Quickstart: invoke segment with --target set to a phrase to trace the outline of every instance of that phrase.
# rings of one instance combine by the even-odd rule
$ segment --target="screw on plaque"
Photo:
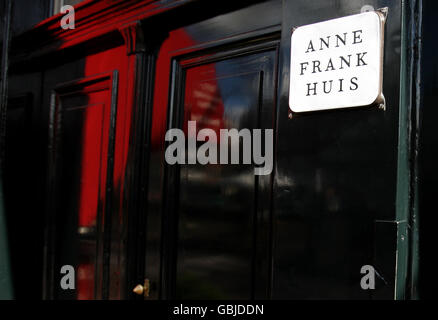
[[[386,111],[386,100],[383,94],[381,94],[380,101],[379,105],[378,106],[379,109],[385,111]]]

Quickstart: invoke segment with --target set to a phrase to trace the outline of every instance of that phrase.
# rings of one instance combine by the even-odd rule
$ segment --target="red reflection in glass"
[[[83,263],[78,265],[77,272],[77,300],[90,300],[94,299],[94,264],[90,263]]]
[[[86,108],[83,126],[82,144],[83,148],[82,154],[81,169],[82,167],[80,182],[79,227],[91,227],[96,225],[96,221],[98,208],[99,186],[101,162],[102,136],[103,105],[96,105]]]

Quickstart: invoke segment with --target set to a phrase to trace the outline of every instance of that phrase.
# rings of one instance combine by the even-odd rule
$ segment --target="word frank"
[[[262,129],[254,129],[251,136],[250,129],[220,129],[219,146],[218,151],[218,138],[215,131],[207,128],[199,130],[198,134],[196,134],[196,121],[188,121],[188,130],[187,149],[185,134],[181,129],[171,129],[166,132],[165,140],[172,143],[166,148],[165,155],[166,162],[171,165],[176,164],[186,164],[186,148],[187,150],[187,164],[194,164],[198,163],[203,165],[210,164],[228,164],[231,156],[231,164],[239,164],[240,158],[240,141],[242,141],[243,150],[242,154],[243,164],[255,164],[254,175],[268,175],[272,172],[273,162],[273,129],[264,129],[264,155],[262,155]],[[197,142],[204,142],[204,143],[197,148]],[[229,156],[229,148],[231,152]]]

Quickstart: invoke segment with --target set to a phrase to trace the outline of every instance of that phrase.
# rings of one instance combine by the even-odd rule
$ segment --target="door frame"
[[[108,72],[61,83],[52,89],[50,96],[49,125],[48,139],[49,145],[48,149],[46,207],[44,238],[43,277],[43,299],[55,299],[56,274],[59,270],[55,270],[56,242],[57,226],[56,221],[57,209],[56,200],[58,180],[57,175],[58,147],[61,143],[56,132],[61,130],[62,120],[62,105],[57,96],[80,92],[87,92],[87,86],[95,90],[109,90],[111,97],[108,141],[106,181],[105,189],[105,198],[102,205],[99,200],[99,209],[103,205],[104,210],[98,209],[97,218],[96,245],[97,249],[96,256],[96,261],[102,260],[102,266],[96,266],[95,273],[95,279],[100,279],[96,276],[100,267],[101,288],[95,281],[95,296],[99,292],[98,298],[107,299],[109,294],[109,273],[111,217],[112,207],[113,178],[115,143],[115,135],[118,86],[118,71]],[[94,86],[100,82],[104,82],[103,86]]]

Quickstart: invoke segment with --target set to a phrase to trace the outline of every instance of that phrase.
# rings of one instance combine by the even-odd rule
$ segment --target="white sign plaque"
[[[383,32],[386,15],[379,11],[372,11],[299,27],[293,31],[291,39],[291,57],[289,107],[294,112],[302,112],[352,107],[366,106],[377,102],[383,98],[382,91],[383,45]]]

